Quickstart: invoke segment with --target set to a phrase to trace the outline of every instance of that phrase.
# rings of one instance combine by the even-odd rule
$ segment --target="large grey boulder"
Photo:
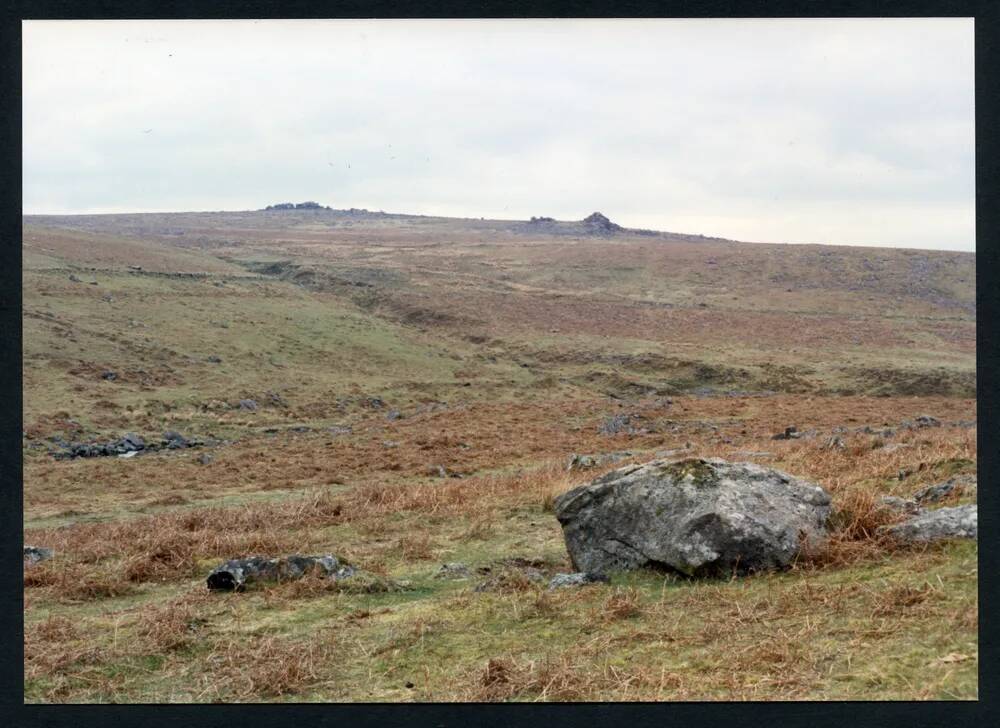
[[[896,525],[882,528],[882,532],[904,543],[927,543],[946,539],[961,538],[976,539],[978,532],[977,505],[964,505],[955,507],[948,507],[925,511],[913,518]]]
[[[554,504],[574,567],[579,571],[594,573],[662,566],[692,576],[756,571],[789,566],[804,544],[821,542],[831,510],[829,495],[818,485],[754,463],[732,463],[719,459],[693,459],[661,460],[620,468],[558,497]]]

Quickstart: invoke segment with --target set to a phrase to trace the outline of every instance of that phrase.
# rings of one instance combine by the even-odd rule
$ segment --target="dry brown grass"
[[[261,637],[229,642],[216,648],[206,659],[211,668],[204,692],[206,697],[231,701],[255,700],[285,696],[300,692],[318,680],[320,669],[333,658],[329,641],[290,641],[272,637]]]
[[[491,702],[516,700],[551,701],[596,701],[608,694],[620,695],[622,700],[628,700],[630,693],[635,696],[637,689],[664,689],[678,684],[679,676],[662,670],[658,673],[640,666],[623,667],[607,663],[596,667],[580,655],[569,652],[556,657],[548,656],[541,660],[518,660],[512,657],[491,658],[476,676],[471,687],[457,699]]]
[[[642,597],[635,588],[629,587],[625,588],[617,587],[605,600],[601,608],[601,615],[607,620],[617,620],[635,617],[642,613]]]

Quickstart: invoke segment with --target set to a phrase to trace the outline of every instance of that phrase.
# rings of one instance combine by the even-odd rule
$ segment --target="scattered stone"
[[[459,562],[444,563],[433,577],[436,579],[453,579],[458,580],[471,578],[472,574],[469,568],[466,564]]]
[[[101,378],[108,381],[115,381],[118,377],[117,373],[113,371],[107,370],[101,373]]]
[[[445,478],[449,477],[449,472],[444,466],[440,465],[433,465],[428,470],[428,475],[435,477]]]
[[[960,495],[964,492],[966,486],[969,482],[968,476],[960,478],[958,477],[950,479],[944,482],[928,486],[914,493],[913,498],[917,503],[936,503],[953,494]],[[972,483],[976,482],[973,478]]]
[[[890,510],[900,512],[905,512],[914,514],[922,512],[923,508],[915,501],[891,495],[882,497],[879,502],[881,507]]]
[[[941,422],[936,418],[929,415],[920,415],[915,420],[917,427],[923,428],[926,427],[941,427]]]
[[[138,451],[131,451],[129,452],[128,452],[117,455],[117,457],[122,458],[130,458],[135,456],[139,454]]]
[[[362,401],[362,406],[373,409],[381,409],[385,406],[385,402],[379,397],[368,396]]]
[[[196,460],[202,465],[207,465],[213,462],[214,457],[206,453],[202,453]]]
[[[389,421],[395,421],[401,419],[402,415],[400,411],[396,409],[393,409],[388,412],[386,416]]]
[[[124,447],[127,452],[137,451],[145,449],[146,444],[142,437],[134,433],[128,433],[120,440],[120,447]]]
[[[49,548],[30,546],[23,546],[23,560],[26,565],[33,565],[42,561],[47,560],[53,557],[54,551]]]
[[[798,439],[801,435],[795,426],[790,426],[785,429],[783,433],[779,433],[773,436],[771,440],[781,440]]]
[[[180,433],[176,431],[169,430],[163,433],[163,438],[167,448],[170,449],[181,449],[189,446],[190,444],[188,440]]]
[[[678,461],[660,460],[622,467],[556,498],[555,513],[562,526],[570,558],[576,570],[595,573],[651,567],[668,568],[692,576],[740,573],[790,566],[804,544],[818,543],[825,535],[831,508],[829,495],[817,485],[773,469],[750,463],[730,463],[720,459],[691,458]]]
[[[247,584],[259,581],[285,581],[299,579],[311,573],[317,573],[326,578],[337,580],[355,575],[355,569],[351,566],[343,563],[334,556],[329,554],[322,556],[305,556],[295,555],[270,559],[259,556],[228,561],[213,569],[207,578],[208,590],[243,591]]]
[[[610,583],[609,577],[601,574],[595,574],[584,572],[578,572],[576,573],[566,574],[560,573],[555,575],[550,581],[548,585],[548,590],[553,590],[561,588],[576,587],[594,583]]]
[[[255,400],[251,399],[244,399],[239,401],[238,406],[239,409],[249,411],[256,411],[258,408],[258,404]]]
[[[207,356],[206,361],[210,363],[221,363],[222,359],[217,356],[213,355],[208,357]]]
[[[633,456],[633,453],[628,451],[619,451],[616,452],[588,455],[576,454],[572,454],[569,459],[567,465],[567,471],[589,469],[610,463],[613,463]]]
[[[976,539],[978,531],[978,514],[976,505],[955,506],[926,511],[909,520],[893,526],[883,527],[880,531],[904,543],[927,543],[946,539],[961,538]]]
[[[353,430],[350,426],[335,425],[328,428],[328,432],[333,435],[343,435],[352,434]]]
[[[74,274],[69,274],[68,279],[72,282],[78,283],[82,283],[82,280],[79,278]]]

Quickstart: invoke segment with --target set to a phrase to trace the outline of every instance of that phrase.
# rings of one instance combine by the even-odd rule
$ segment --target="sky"
[[[332,207],[466,217],[580,219],[596,210],[625,226],[766,242],[846,244],[961,250],[975,250],[973,19],[301,21],[25,21],[23,27],[23,209],[26,214],[258,209],[276,202],[313,200]]]

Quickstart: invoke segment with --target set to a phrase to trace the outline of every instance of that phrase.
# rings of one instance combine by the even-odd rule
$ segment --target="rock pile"
[[[90,443],[68,442],[56,437],[54,441],[63,450],[52,452],[53,457],[57,459],[70,459],[82,457],[118,456],[127,457],[144,452],[149,452],[165,449],[172,450],[202,446],[204,444],[201,440],[187,439],[177,431],[168,431],[163,434],[163,439],[158,442],[148,442],[142,437],[134,433],[128,433],[119,439],[101,443]]]

